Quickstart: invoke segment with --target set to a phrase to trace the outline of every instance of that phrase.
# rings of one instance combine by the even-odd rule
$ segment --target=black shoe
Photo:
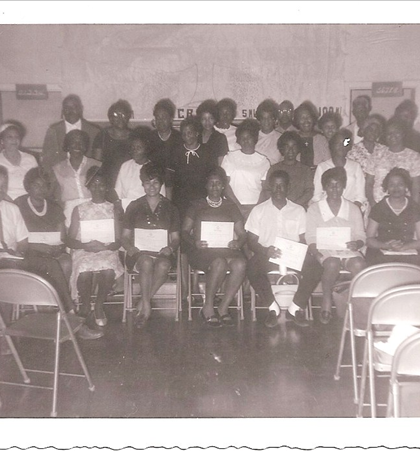
[[[297,325],[301,327],[307,327],[311,324],[310,323],[306,318],[306,316],[304,310],[297,310],[293,316],[288,310],[286,313],[286,319],[291,320]]]
[[[265,326],[271,328],[277,326],[278,322],[278,317],[275,311],[274,310],[270,310],[265,320]]]
[[[93,340],[98,339],[104,336],[104,332],[100,330],[97,330],[91,329],[86,325],[84,323],[78,332],[78,336],[80,339],[87,340]]]

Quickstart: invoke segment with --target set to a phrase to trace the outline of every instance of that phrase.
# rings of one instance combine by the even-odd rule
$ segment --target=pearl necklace
[[[42,209],[40,212],[35,208],[30,199],[30,197],[27,198],[27,199],[29,207],[33,212],[36,215],[41,217],[45,215],[47,210],[47,203],[45,199],[44,200],[44,204]]]
[[[213,208],[217,208],[220,207],[223,201],[222,197],[221,199],[220,197],[219,201],[212,201],[207,195],[206,200],[209,206]]]

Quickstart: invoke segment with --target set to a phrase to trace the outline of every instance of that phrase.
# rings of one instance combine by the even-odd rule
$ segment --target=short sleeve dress
[[[186,216],[194,221],[193,233],[195,241],[201,239],[201,221],[230,222],[235,223],[239,221],[244,221],[238,207],[229,199],[222,198],[222,204],[218,207],[212,207],[207,203],[206,199],[197,200],[193,202],[187,212]],[[199,249],[195,247],[188,247],[187,253],[191,267],[206,272],[214,260],[219,257],[226,258],[245,258],[242,251],[225,248]]]
[[[116,251],[106,250],[95,253],[86,251],[82,249],[77,249],[72,251],[72,259],[73,263],[70,281],[71,291],[73,300],[77,298],[77,280],[80,273],[105,270],[111,269],[115,271],[115,277],[117,278],[123,274],[124,270],[119,258],[118,250]],[[100,204],[88,201],[76,207],[78,208],[80,221],[87,220],[91,220],[114,219],[114,207],[112,203],[106,201]],[[76,237],[80,241],[80,227]]]

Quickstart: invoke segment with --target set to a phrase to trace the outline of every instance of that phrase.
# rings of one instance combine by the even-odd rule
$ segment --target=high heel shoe
[[[203,321],[208,325],[212,327],[221,327],[222,325],[218,316],[215,314],[208,317],[205,317],[205,316],[202,309],[200,309],[199,314]]]
[[[98,318],[96,314],[96,312],[94,312],[94,317],[96,325],[97,325],[101,327],[105,327],[107,325],[108,321],[108,320],[104,313],[104,317]]]
[[[134,323],[137,328],[143,328],[146,324],[148,320],[148,317],[141,313],[141,311],[137,311],[137,312],[134,319]]]

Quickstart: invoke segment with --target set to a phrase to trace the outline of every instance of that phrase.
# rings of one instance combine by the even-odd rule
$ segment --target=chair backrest
[[[397,375],[420,376],[420,333],[416,333],[408,338],[399,345],[394,355],[391,374],[391,380],[396,378]]]
[[[386,290],[399,286],[410,284],[415,284],[420,283],[420,267],[412,264],[396,263],[380,264],[366,268],[353,278],[349,291],[349,299],[354,298],[374,298]]]
[[[0,269],[0,302],[19,305],[44,306],[58,306],[62,312],[64,310],[60,299],[54,287],[47,281],[41,277],[32,273],[26,271],[15,269]]]
[[[384,292],[374,299],[370,307],[368,318],[368,329],[371,329],[372,325],[388,325],[407,324],[416,326],[420,324],[420,284],[414,284],[390,289]]]

